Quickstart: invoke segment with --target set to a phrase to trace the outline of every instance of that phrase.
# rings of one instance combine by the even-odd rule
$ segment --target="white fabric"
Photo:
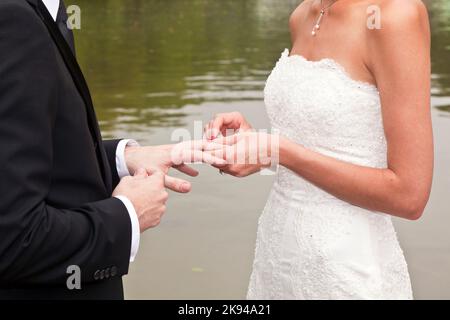
[[[369,211],[340,200],[313,185],[286,168],[281,168],[259,223],[255,259],[248,294],[250,299],[412,299],[412,290],[406,262],[389,215]],[[387,168],[387,147],[382,121],[380,97],[376,86],[353,80],[335,60],[309,61],[300,56],[290,56],[286,49],[269,78],[265,90],[265,100],[267,111],[273,127],[283,135],[308,148],[343,161],[376,168]]]
[[[116,163],[118,175],[121,180],[123,177],[130,176],[130,173],[127,166],[125,158],[125,150],[127,146],[139,146],[139,145],[135,140],[129,139],[124,139],[126,140],[121,140],[118,145],[116,151]]]
[[[136,211],[132,203],[127,197],[123,196],[117,196],[117,198],[123,202],[127,209],[130,216],[131,223],[132,227],[132,239],[130,259],[131,262],[134,262],[137,255],[139,249],[140,239],[140,227],[139,222]],[[117,171],[120,179],[130,175],[126,162],[125,155],[125,150],[127,146],[140,146],[135,140],[128,139],[120,141],[116,149],[116,161]]]
[[[123,196],[116,196],[115,198],[121,200],[127,209],[129,213],[132,227],[132,237],[130,257],[130,262],[134,262],[138,252],[140,243],[140,228],[139,221],[137,217],[137,214],[133,205],[129,199],[127,197]]]
[[[130,260],[132,262],[134,261],[137,254],[139,248],[140,238],[140,228],[139,223],[135,209],[133,205],[129,199],[124,196],[118,196],[117,199],[121,200],[126,207],[130,217],[132,228],[132,238]],[[130,175],[126,164],[125,157],[125,149],[127,145],[138,145],[137,141],[131,140],[123,140],[120,141],[116,150],[116,159],[117,171],[120,178]],[[59,10],[60,0],[42,0],[52,17],[56,22],[57,15]]]
[[[56,21],[57,16],[59,8],[60,2],[60,0],[42,0],[45,5],[47,8],[47,9],[55,21]]]

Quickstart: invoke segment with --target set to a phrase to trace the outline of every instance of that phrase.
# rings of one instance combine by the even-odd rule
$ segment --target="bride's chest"
[[[309,135],[314,133],[324,135],[341,133],[349,135],[354,135],[370,126],[377,126],[381,120],[381,111],[379,95],[375,87],[370,85],[352,80],[338,64],[331,60],[324,60],[316,62],[308,61],[299,56],[289,57],[285,56],[280,59],[267,81],[265,89],[265,103],[268,115],[274,128],[284,131],[308,130]]]

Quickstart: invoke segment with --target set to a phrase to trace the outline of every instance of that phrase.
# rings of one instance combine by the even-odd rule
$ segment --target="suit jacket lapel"
[[[88,117],[88,122],[91,135],[93,139],[103,178],[107,190],[111,190],[112,183],[110,175],[107,172],[108,162],[103,148],[102,139],[89,90],[81,69],[78,64],[75,57],[66,41],[59,31],[58,27],[42,1],[40,0],[26,0],[36,7],[38,13],[49,31],[50,34],[56,44],[80,94],[84,101]]]

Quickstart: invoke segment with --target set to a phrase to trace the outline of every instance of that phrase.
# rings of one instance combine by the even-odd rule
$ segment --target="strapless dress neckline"
[[[368,82],[354,79],[347,71],[345,67],[340,63],[334,59],[330,58],[324,58],[317,60],[311,60],[300,54],[291,54],[288,48],[286,48],[282,55],[281,59],[285,59],[290,60],[297,61],[308,64],[318,67],[324,67],[329,70],[333,70],[341,76],[342,76],[342,79],[354,86],[363,90],[379,95],[379,90],[375,85]]]

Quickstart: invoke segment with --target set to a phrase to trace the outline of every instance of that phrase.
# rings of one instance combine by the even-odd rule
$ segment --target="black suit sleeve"
[[[119,184],[120,180],[117,170],[116,155],[117,146],[121,140],[104,140],[103,142],[106,152],[110,168],[111,168],[112,182],[113,188],[114,188]]]
[[[125,207],[120,200],[112,198],[71,208],[58,208],[49,204],[46,198],[52,182],[51,174],[53,154],[52,144],[53,126],[58,108],[57,93],[58,88],[54,75],[57,71],[55,65],[56,50],[49,39],[47,31],[37,15],[21,1],[7,1],[0,3],[0,223],[0,287],[43,285],[65,285],[68,275],[67,268],[74,264],[81,268],[82,282],[94,282],[94,275],[97,270],[113,267],[119,277],[128,272],[131,244],[131,223]]]

